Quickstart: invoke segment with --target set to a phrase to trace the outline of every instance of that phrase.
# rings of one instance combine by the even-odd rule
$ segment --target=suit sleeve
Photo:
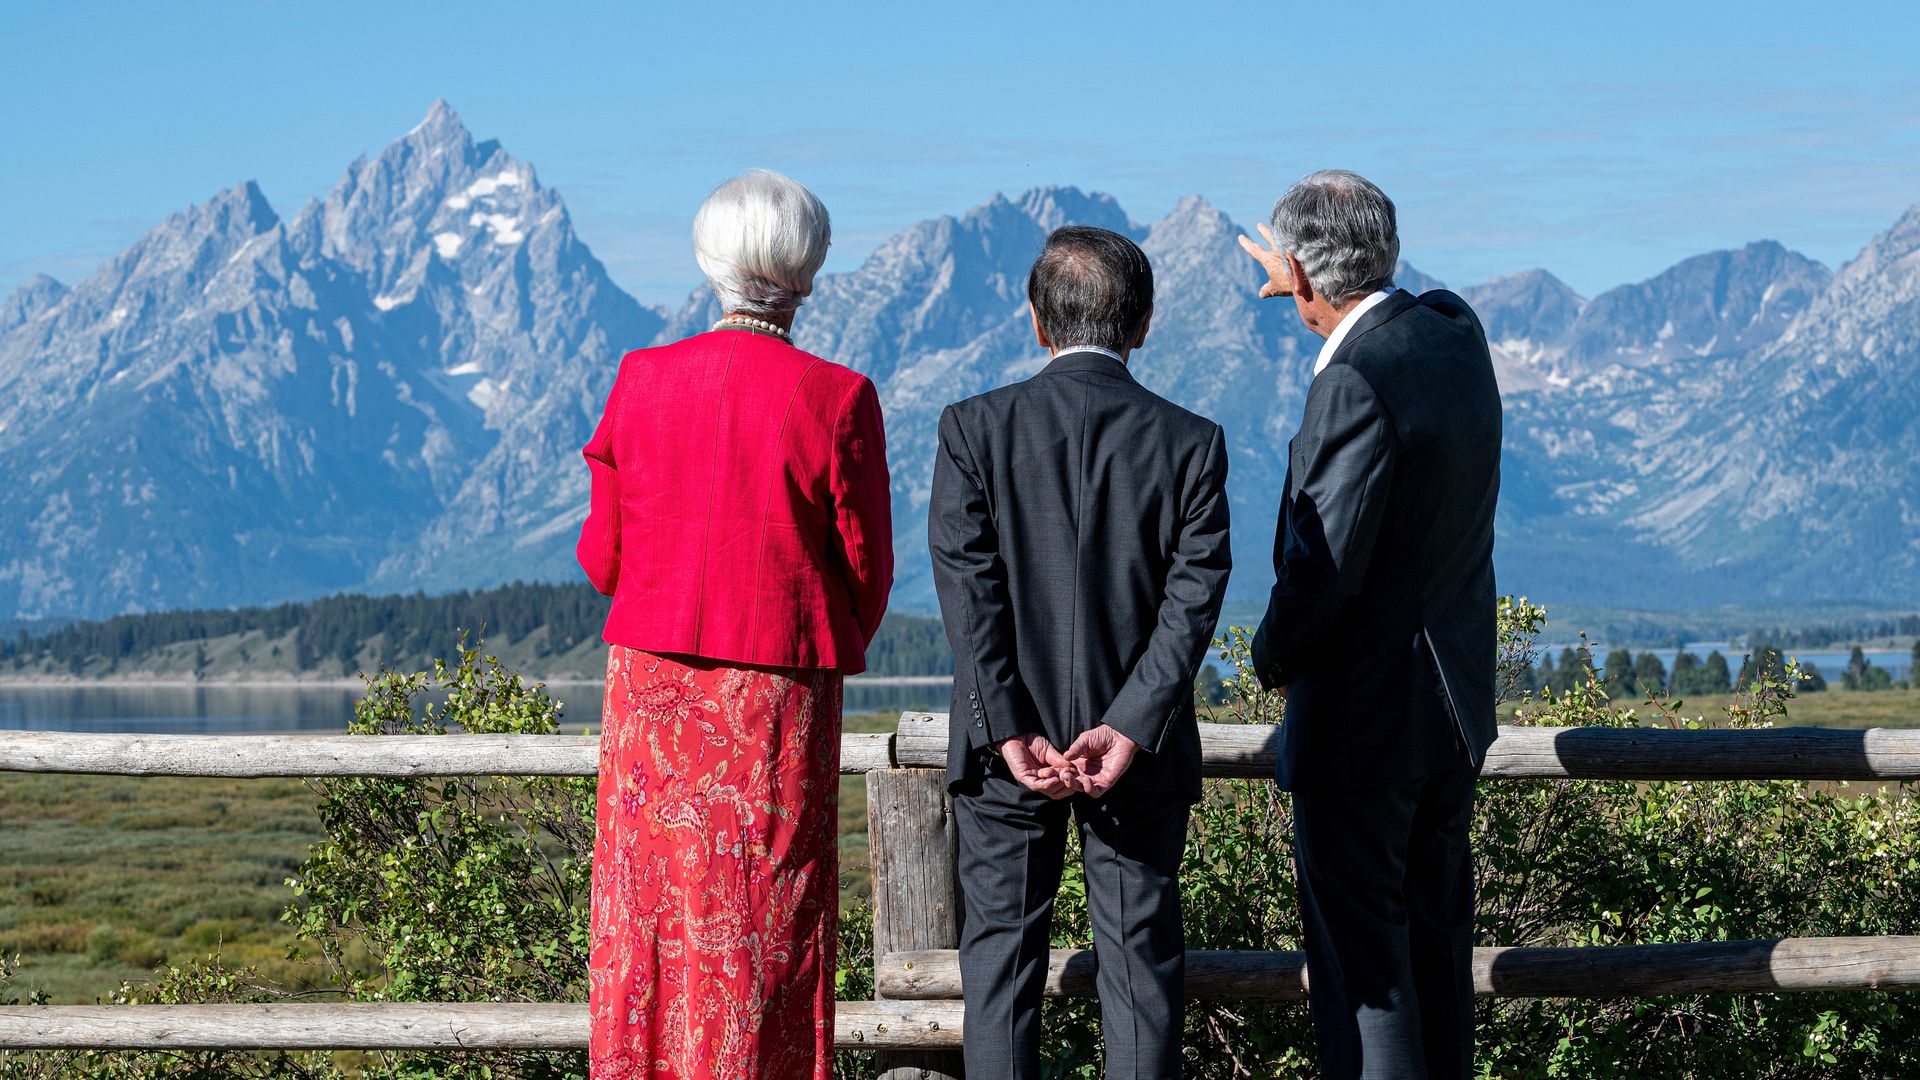
[[[614,450],[616,417],[620,404],[620,382],[618,376],[599,424],[582,452],[590,471],[590,495],[589,510],[576,546],[576,558],[592,584],[602,595],[613,596],[619,579],[621,543],[621,524],[619,502],[619,479]]]
[[[1225,488],[1228,470],[1223,431],[1215,425],[1204,460],[1186,494],[1184,511],[1155,627],[1141,655],[1101,720],[1149,751],[1158,753],[1172,718],[1193,699],[1193,681],[1217,623],[1230,570],[1229,505]]]
[[[987,492],[954,409],[950,405],[940,417],[928,521],[928,538],[936,590],[949,642],[955,657],[954,731],[962,731],[972,747],[983,748],[1020,734],[1040,731],[1038,716],[1017,669],[1014,622],[1007,573]]]
[[[1276,535],[1275,554],[1276,583],[1251,649],[1255,671],[1262,684],[1271,689],[1291,683],[1308,659],[1311,644],[1362,589],[1390,493],[1396,443],[1388,413],[1364,377],[1348,365],[1333,365],[1315,379],[1309,392],[1302,425],[1290,458],[1289,476]]]
[[[892,523],[890,505],[890,484],[883,419],[875,386],[864,376],[858,382],[836,426],[830,484],[836,507],[835,537],[846,572],[857,623],[865,645],[871,645],[884,615],[893,577]]]

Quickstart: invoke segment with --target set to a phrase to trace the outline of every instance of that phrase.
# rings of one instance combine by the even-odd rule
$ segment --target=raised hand
[[[999,751],[1014,779],[1029,789],[1053,799],[1060,799],[1074,793],[1077,768],[1041,734],[1029,733],[1008,738],[998,744]]]
[[[1080,735],[1064,753],[1064,757],[1076,772],[1068,781],[1081,792],[1096,797],[1103,795],[1121,778],[1130,766],[1138,750],[1138,743],[1107,725],[1103,724]]]
[[[1266,242],[1266,246],[1259,245],[1243,234],[1238,238],[1240,246],[1264,269],[1268,276],[1268,281],[1261,286],[1258,296],[1263,299],[1293,295],[1292,271],[1285,254],[1279,250],[1277,242],[1267,224],[1260,224],[1256,227]]]

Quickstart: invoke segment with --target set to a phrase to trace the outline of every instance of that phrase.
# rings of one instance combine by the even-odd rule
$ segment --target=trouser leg
[[[1106,1080],[1176,1080],[1180,1075],[1185,996],[1184,938],[1181,918],[1178,872],[1187,834],[1189,805],[1182,799],[1129,804],[1117,818],[1087,799],[1075,810],[1081,821],[1089,910],[1098,964],[1096,982],[1101,1008]]]
[[[1039,1014],[1048,960],[1050,919],[1060,879],[1068,822],[1069,804],[1039,795],[1018,784],[997,762],[975,790],[961,790],[954,795],[959,871],[964,913],[960,949],[965,1017],[963,1040],[967,1073],[971,1077],[1040,1080]]]
[[[1471,1077],[1473,1069],[1474,1005],[1472,975],[1474,889],[1469,837],[1478,769],[1464,768],[1430,777],[1422,794],[1411,825],[1405,892],[1409,917],[1409,946],[1414,984],[1418,996],[1424,1054],[1430,1078]]]
[[[1310,1009],[1315,1030],[1321,1074],[1329,1080],[1376,1077],[1403,1080],[1425,1076],[1419,1011],[1411,964],[1408,918],[1404,889],[1408,842],[1422,780],[1404,784],[1358,790],[1294,793],[1295,856],[1308,965]]]

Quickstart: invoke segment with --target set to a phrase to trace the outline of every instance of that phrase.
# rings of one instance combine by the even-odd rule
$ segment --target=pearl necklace
[[[757,330],[772,334],[791,344],[791,335],[789,331],[772,322],[744,315],[727,315],[713,325],[711,329],[716,330],[730,327]]]

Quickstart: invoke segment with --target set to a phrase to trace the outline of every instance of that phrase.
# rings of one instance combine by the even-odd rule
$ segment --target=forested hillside
[[[435,595],[341,596],[266,607],[158,612],[74,623],[38,635],[22,630],[0,645],[0,677],[263,679],[344,677],[385,665],[416,670],[451,654],[462,633],[484,638],[489,649],[517,667],[544,678],[596,677],[605,661],[600,633],[608,602],[588,586],[514,583],[500,588]],[[890,615],[868,653],[870,674],[892,676],[951,675],[952,660],[938,619]]]

